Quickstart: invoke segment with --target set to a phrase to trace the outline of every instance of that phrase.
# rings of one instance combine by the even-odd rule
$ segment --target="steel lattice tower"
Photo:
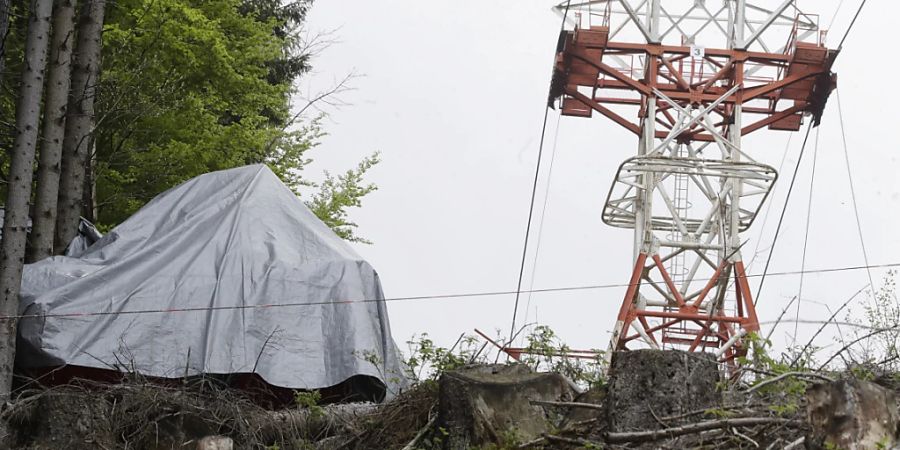
[[[568,19],[559,40],[549,103],[567,116],[590,117],[596,112],[635,134],[639,141],[637,155],[624,161],[618,169],[603,210],[603,221],[610,226],[634,229],[634,255],[628,262],[632,274],[611,336],[611,351],[638,347],[713,350],[725,363],[746,352],[741,337],[760,328],[742,257],[740,234],[750,227],[778,177],[775,169],[754,159],[754,151],[742,147],[742,137],[761,129],[798,131],[806,119],[818,125],[824,105],[837,79],[830,69],[837,53],[824,45],[825,32],[818,27],[818,17],[798,10],[793,0],[766,7],[742,0],[606,0],[564,2],[555,8]]]

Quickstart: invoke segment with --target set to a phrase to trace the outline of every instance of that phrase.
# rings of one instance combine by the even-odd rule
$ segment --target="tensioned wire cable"
[[[794,172],[791,181],[786,200],[781,214],[773,241],[761,279],[758,287],[756,296],[754,299],[754,305],[757,303],[762,290],[766,275],[768,271],[783,221],[793,187],[806,145],[812,125],[812,121],[808,126]],[[838,46],[838,52],[842,49],[843,44],[847,38],[867,1],[863,0],[856,12],[850,24],[844,34]],[[874,288],[874,284],[870,284]],[[861,234],[861,227],[859,227],[860,231]]]
[[[844,2],[844,0],[840,0],[830,21],[828,27],[828,31],[832,28],[836,18]]]
[[[840,42],[838,46],[839,52],[842,48],[842,47],[850,32],[855,24],[857,19],[866,3],[866,0],[863,0],[860,5],[855,14],[852,20]]]
[[[806,270],[806,261],[809,237],[815,180],[816,174],[820,129],[817,127],[813,152],[813,156],[806,216],[804,239],[802,250],[801,265],[801,271]],[[803,299],[802,295],[805,275],[801,272],[797,297],[796,316],[800,317],[801,304],[803,303]],[[795,320],[795,326],[793,338],[794,342],[796,342],[799,325]]]
[[[529,284],[529,290],[525,310],[524,322],[528,324],[528,319],[533,292],[536,273],[540,252],[546,213],[547,210],[553,171],[558,142],[559,130],[562,115],[557,115],[557,124],[554,132],[553,145],[551,151],[550,161],[548,167],[547,181],[544,191],[543,205],[541,211],[534,256],[532,261],[532,265]]]
[[[525,233],[521,261],[517,284],[515,300],[509,336],[510,342],[515,334],[515,329],[522,284],[527,256],[529,239],[534,210],[534,206],[538,185],[544,143],[550,108],[548,104],[545,108],[541,134],[533,183],[528,216]],[[564,29],[571,1],[572,0],[568,0],[566,6],[560,25],[560,34]]]
[[[869,266],[869,259],[864,239],[856,196],[855,185],[853,179],[847,143],[847,139],[845,129],[842,112],[842,107],[839,89],[835,92],[837,101],[839,121],[840,125],[844,156],[851,195],[852,204],[854,212],[860,244],[864,260],[864,265]],[[866,269],[871,289],[876,289],[870,269]]]
[[[751,269],[758,256],[760,253],[760,246],[762,242],[762,231],[764,231],[768,222],[774,201],[770,201],[766,207],[762,223],[760,226],[761,231],[760,238],[757,240],[753,255],[747,266],[747,272]],[[790,146],[794,134],[790,133],[783,153],[781,161],[777,170],[777,173],[781,173],[790,150]],[[767,251],[769,249],[764,249],[763,252]]]
[[[766,262],[757,291],[756,295],[753,300],[754,306],[757,304],[767,275],[780,233],[782,227],[789,202],[796,180],[808,140],[812,126],[812,121],[810,121],[800,150],[785,200],[779,219],[771,247]]]
[[[133,310],[105,311],[88,311],[57,313],[38,313],[0,316],[0,321],[7,320],[30,318],[70,318],[77,319],[86,317],[175,313],[264,309],[277,308],[365,303],[442,300],[513,295],[522,292],[544,293],[551,292],[570,292],[630,287],[630,283],[613,283],[611,284],[602,284],[535,289],[528,291],[515,290],[503,291],[492,291],[465,293],[379,298],[351,299],[336,299],[323,301],[303,302],[293,302],[262,304],[202,307],[168,308]],[[900,262],[895,262],[868,266],[851,266],[809,270],[801,272],[807,274],[827,274],[875,268],[879,269],[900,267]],[[769,276],[788,276],[799,275],[801,271],[785,271],[765,274]],[[750,274],[746,278],[755,278],[763,276],[763,274]],[[124,306],[120,304],[116,307]]]

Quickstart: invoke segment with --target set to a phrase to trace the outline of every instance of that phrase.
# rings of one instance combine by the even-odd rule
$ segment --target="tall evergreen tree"
[[[62,252],[77,233],[79,221],[84,209],[83,196],[85,185],[85,174],[94,135],[95,117],[95,100],[99,82],[103,27],[106,4],[106,0],[84,0],[78,20],[77,44],[72,65],[71,84],[62,150],[61,171],[58,198],[58,213],[54,247],[57,252]]]
[[[11,0],[0,0],[0,82],[2,82],[5,69],[6,39],[9,29],[10,12],[11,4]]]
[[[57,209],[60,175],[61,153],[66,121],[66,107],[70,89],[72,53],[75,41],[74,36],[75,0],[55,0],[50,53],[41,137],[39,164],[37,176],[35,202],[31,235],[31,246],[29,250],[29,261],[34,262],[52,255]]]
[[[29,203],[32,187],[34,158],[40,117],[52,8],[52,0],[34,0],[29,20],[25,50],[25,61],[16,109],[16,134],[11,156],[4,220],[0,245],[0,314],[8,317],[18,315],[19,295],[26,246],[26,233],[29,217]],[[16,320],[0,320],[0,397],[7,397],[11,389],[15,356]]]

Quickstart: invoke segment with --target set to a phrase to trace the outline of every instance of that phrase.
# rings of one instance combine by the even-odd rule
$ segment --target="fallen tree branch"
[[[805,437],[801,437],[796,440],[792,442],[785,447],[784,446],[784,450],[791,450],[796,448],[805,443]]]
[[[595,448],[604,448],[601,442],[592,441],[584,439],[576,438],[569,438],[553,435],[544,435],[544,439],[548,441],[563,443],[580,446],[580,447]]]
[[[689,411],[681,414],[661,417],[661,420],[668,422],[670,421],[684,419],[692,416],[710,414],[714,411],[752,410],[754,408],[768,406],[764,403],[756,403],[754,404],[728,404],[710,407]]]
[[[542,436],[542,437],[537,438],[527,442],[521,444],[516,448],[521,449],[526,449],[530,447],[538,445],[546,441],[546,438]]]
[[[423,428],[421,428],[414,438],[405,446],[404,446],[402,450],[411,450],[415,449],[418,443],[426,433],[434,424],[436,420],[437,416],[436,413],[428,422]]]
[[[832,382],[835,380],[824,375],[808,372],[803,372],[793,371],[784,373],[772,378],[764,380],[752,386],[746,390],[746,393],[750,393],[762,388],[763,387],[783,380],[790,377],[807,378],[813,378],[828,382]]]
[[[739,432],[736,428],[732,428],[731,430],[733,434],[734,434],[739,437],[744,439],[754,445],[754,447],[759,448],[759,443],[752,439],[748,436],[744,434]]]
[[[569,424],[564,428],[558,431],[560,434],[565,433],[575,433],[579,432],[575,427],[586,425],[597,421],[597,418],[593,418],[574,422]],[[524,449],[541,444],[547,440],[546,436],[542,436],[537,438],[530,441],[520,444],[517,448]]]
[[[600,410],[604,410],[604,406],[600,405],[588,403],[574,402],[566,402],[546,401],[530,400],[530,404],[543,406],[566,407],[579,408]]]
[[[802,422],[795,420],[781,418],[763,417],[751,417],[743,418],[725,419],[701,422],[682,426],[656,430],[628,432],[610,432],[606,434],[606,441],[613,443],[636,442],[643,442],[719,429],[733,427],[751,426],[769,424],[801,425]]]
[[[347,430],[350,425],[357,422],[362,417],[368,416],[376,412],[381,405],[370,403],[351,403],[349,404],[338,404],[319,407],[266,412],[248,418],[253,423],[258,424],[259,431],[265,436],[277,436],[280,429],[289,428],[299,430],[304,430],[307,435],[323,437],[327,434],[339,434]]]

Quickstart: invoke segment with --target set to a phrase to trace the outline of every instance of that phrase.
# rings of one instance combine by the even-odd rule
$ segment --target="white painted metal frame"
[[[663,202],[669,215],[653,214],[650,225],[653,231],[668,231],[675,227],[682,233],[695,235],[689,241],[699,240],[719,220],[717,214],[723,204],[732,200],[731,186],[724,181],[738,180],[742,187],[741,198],[753,201],[752,206],[737,209],[740,232],[750,227],[777,178],[777,170],[767,165],[749,162],[737,162],[691,158],[645,156],[630,158],[621,165],[609,193],[603,212],[603,221],[610,226],[625,228],[634,228],[636,221],[635,201],[638,189],[644,187],[639,181],[645,174],[653,178],[654,200]],[[676,211],[668,189],[663,182],[674,174],[685,174],[701,195],[691,199],[704,199],[708,201],[708,209],[703,218],[684,217]],[[702,206],[695,202],[692,208],[697,209]]]

